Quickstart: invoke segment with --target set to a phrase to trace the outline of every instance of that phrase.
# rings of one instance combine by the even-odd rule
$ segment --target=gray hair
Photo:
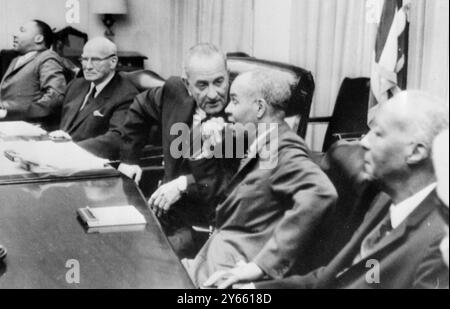
[[[259,69],[243,74],[249,74],[250,85],[248,85],[249,95],[253,97],[259,97],[263,99],[276,110],[280,110],[286,112],[288,107],[288,102],[292,94],[292,87],[295,80],[291,74],[277,70],[269,69]]]
[[[218,56],[223,59],[225,69],[227,70],[227,58],[225,54],[216,46],[210,43],[200,43],[190,48],[185,57],[183,65],[183,69],[184,77],[188,77],[189,67],[191,63],[193,58],[200,57],[211,57]]]
[[[432,146],[435,139],[442,131],[449,128],[449,107],[446,102],[422,91],[414,90],[408,90],[400,93],[393,98],[391,104],[404,104],[405,112],[405,126],[409,128],[417,142],[421,143],[426,146],[431,155],[432,152]]]

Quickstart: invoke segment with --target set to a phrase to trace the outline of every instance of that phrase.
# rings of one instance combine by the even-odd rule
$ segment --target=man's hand
[[[212,118],[202,124],[202,138],[203,142],[204,142],[208,141],[211,146],[215,146],[221,143],[222,141],[222,135],[226,124],[223,118],[219,117],[215,117],[217,118]]]
[[[2,119],[6,118],[7,114],[7,110],[2,101],[0,101],[0,119]]]
[[[49,133],[49,136],[51,140],[58,141],[71,141],[72,139],[70,135],[64,131],[60,130],[56,131],[54,131]]]
[[[204,284],[205,287],[217,286],[218,289],[225,289],[238,283],[245,282],[251,282],[260,279],[264,276],[264,272],[254,263],[244,263],[240,262],[234,269],[223,271],[219,271],[213,274]]]
[[[122,163],[122,164],[119,165],[118,170],[120,172],[129,178],[134,180],[138,185],[142,177],[142,169],[137,165],[130,165]]]
[[[186,177],[182,176],[177,179],[163,185],[156,190],[151,197],[148,202],[149,206],[154,212],[157,217],[161,217],[169,212],[170,208],[180,199],[182,195],[186,190],[187,185],[187,181]]]

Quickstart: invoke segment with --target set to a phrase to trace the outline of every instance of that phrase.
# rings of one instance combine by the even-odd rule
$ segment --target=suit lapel
[[[413,212],[398,228],[394,230],[377,244],[371,253],[363,259],[365,260],[369,259],[381,251],[393,245],[398,241],[402,240],[407,234],[409,230],[413,229],[423,221],[433,210],[435,205],[439,205],[439,203],[436,192],[434,190]]]
[[[362,241],[376,226],[386,215],[389,210],[391,203],[390,197],[383,193],[380,193],[372,203],[372,205],[363,222],[349,242],[331,262],[327,268],[327,273],[321,281],[326,284],[333,281],[336,278],[343,274],[351,268],[354,260],[360,250]]]
[[[79,113],[81,107],[88,92],[89,92],[90,87],[91,83],[85,80],[84,80],[79,89],[78,93],[74,99],[72,101],[73,103],[69,105],[69,110],[65,113],[67,113],[67,119],[64,123],[62,129],[63,130],[67,132],[70,132],[73,126],[72,126]]]
[[[6,73],[5,74],[4,79],[15,73],[21,69],[26,65],[34,60],[39,54],[39,53],[40,52],[36,53],[25,61],[20,66],[16,67],[16,65],[20,57],[20,56],[15,58],[11,63]]]
[[[113,78],[99,94],[95,99],[93,103],[85,106],[83,110],[79,111],[87,93],[85,94],[77,107],[77,113],[74,119],[73,124],[70,129],[74,130],[90,115],[107,103],[116,88],[118,82],[120,82],[120,77],[116,74]],[[89,92],[90,86],[90,82],[88,90]]]

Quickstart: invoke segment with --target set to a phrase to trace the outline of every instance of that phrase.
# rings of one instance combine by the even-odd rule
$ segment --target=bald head
[[[114,73],[118,63],[117,48],[115,44],[109,40],[103,37],[97,37],[88,41],[84,47],[83,51],[82,60],[81,59],[85,79],[94,83],[98,84],[112,76]]]
[[[105,57],[111,55],[116,55],[117,53],[117,48],[115,44],[109,40],[103,37],[97,37],[88,41],[84,47],[84,52],[89,51],[94,51],[103,57]]]
[[[384,110],[385,115],[389,114],[393,121],[397,123],[399,129],[412,137],[415,142],[421,143],[427,147],[431,154],[433,142],[437,135],[449,126],[449,113],[448,104],[441,100],[422,91],[413,90],[411,91],[405,91],[400,93],[380,107]]]

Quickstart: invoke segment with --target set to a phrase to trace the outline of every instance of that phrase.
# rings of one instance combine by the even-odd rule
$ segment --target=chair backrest
[[[314,80],[311,72],[292,65],[278,62],[263,60],[250,57],[230,57],[227,59],[231,82],[235,79],[238,74],[257,69],[266,68],[278,70],[289,73],[294,77],[295,83],[293,86],[293,93],[288,105],[287,117],[298,116],[298,127],[295,128],[297,132],[301,137],[305,137],[311,106],[313,96],[315,88]]]
[[[139,71],[125,72],[121,72],[121,74],[133,83],[137,89],[141,92],[152,88],[161,87],[165,83],[165,79],[156,73],[152,71],[148,70],[137,70]]]
[[[300,274],[328,264],[333,257],[348,243],[355,232],[362,222],[373,201],[380,191],[375,184],[369,181],[364,174],[364,150],[359,142],[340,141],[332,145],[321,161],[320,166],[327,175],[336,188],[338,195],[338,199],[334,207],[326,213],[314,237],[315,241],[310,251],[311,260],[297,270]]]
[[[88,40],[88,35],[74,28],[69,26],[62,29],[54,33],[54,42],[52,46],[54,51],[62,57],[80,56],[82,52],[84,46]]]
[[[322,151],[326,152],[329,148],[337,139],[334,134],[345,133],[360,133],[364,134],[368,131],[367,120],[369,99],[370,87],[370,82],[369,78],[354,78],[356,79],[345,78],[342,83],[328,128],[326,132]]]

